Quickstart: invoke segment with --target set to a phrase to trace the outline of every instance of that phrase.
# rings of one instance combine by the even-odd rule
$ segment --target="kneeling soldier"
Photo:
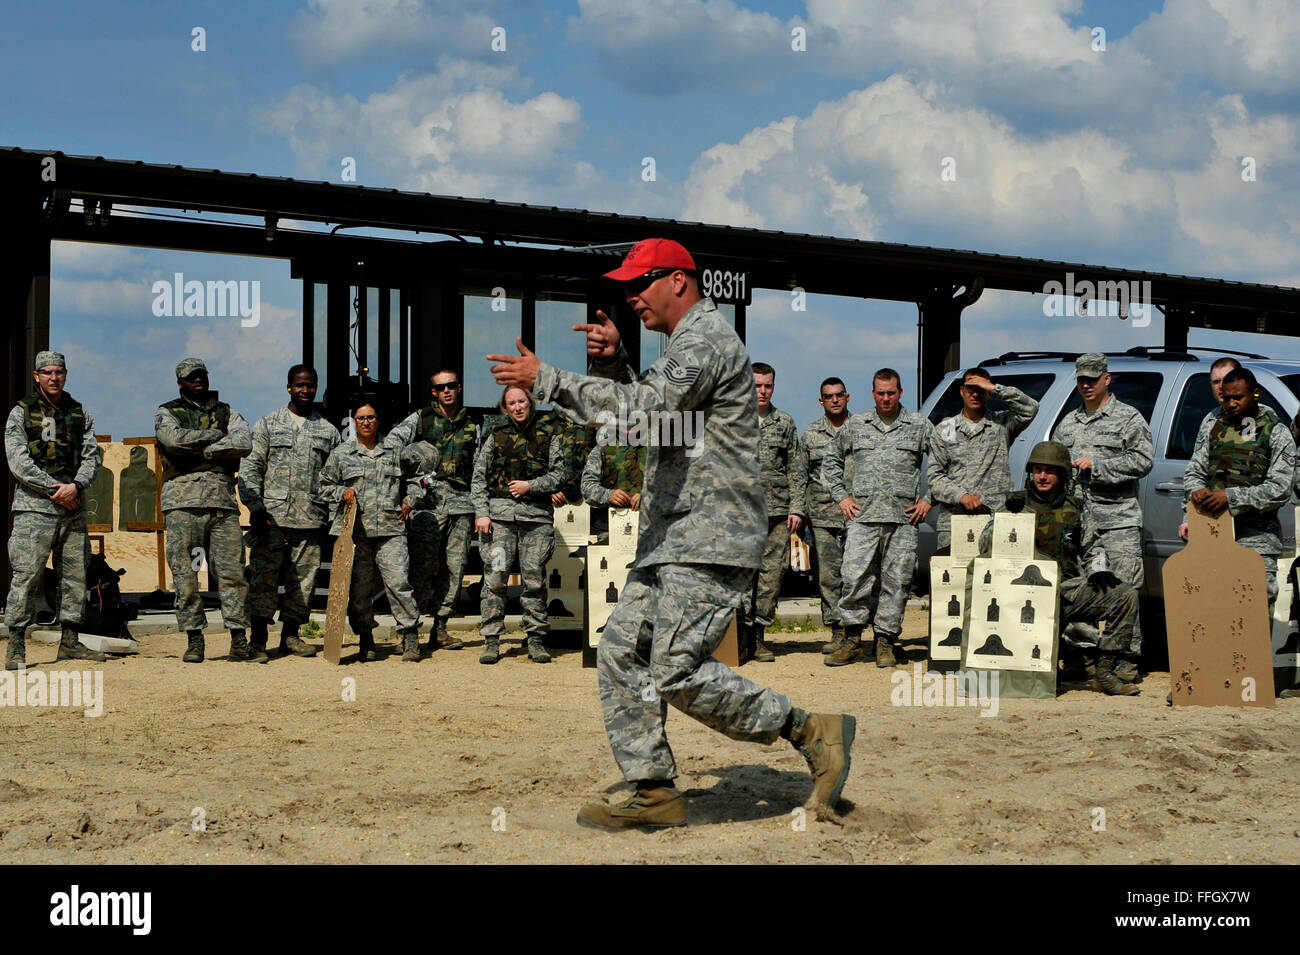
[[[1137,695],[1141,689],[1117,675],[1116,668],[1131,641],[1138,610],[1138,590],[1106,569],[1084,576],[1079,560],[1087,549],[1082,538],[1082,504],[1067,492],[1072,463],[1067,448],[1056,442],[1039,442],[1030,453],[1027,465],[1028,478],[1024,490],[1010,495],[1003,509],[1014,513],[1028,509],[1036,518],[1035,551],[1059,562],[1061,627],[1084,635],[1079,644],[1097,643],[1095,648],[1088,646],[1079,653],[1063,643],[1062,654],[1067,657],[1059,686],[1063,689],[1084,689],[1114,695]],[[981,550],[987,552],[992,539],[992,522],[981,537]],[[1096,634],[1097,622],[1105,620],[1107,624],[1104,634]]]

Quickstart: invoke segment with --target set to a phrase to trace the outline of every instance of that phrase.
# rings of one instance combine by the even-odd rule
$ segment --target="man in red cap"
[[[586,334],[591,377],[563,371],[543,363],[517,339],[518,356],[488,355],[497,383],[529,389],[536,399],[563,408],[578,421],[593,425],[626,418],[629,411],[646,412],[656,438],[647,449],[637,556],[618,604],[607,625],[597,653],[602,712],[614,756],[635,792],[625,804],[588,804],[579,812],[578,823],[598,829],[659,828],[685,824],[685,806],[673,783],[677,772],[664,727],[668,703],[732,738],[769,743],[782,736],[806,757],[814,777],[812,805],[821,811],[835,807],[847,777],[856,722],[853,716],[813,714],[792,705],[787,697],[757,685],[712,658],[762,558],[766,532],[766,505],[759,473],[758,411],[751,366],[745,346],[710,298],[700,295],[695,261],[683,246],[669,239],[647,239],[632,246],[621,267],[607,274],[646,329],[668,335],[666,352],[639,378],[634,374],[614,323],[601,311],[597,323],[573,326]],[[688,443],[685,419],[700,423]]]

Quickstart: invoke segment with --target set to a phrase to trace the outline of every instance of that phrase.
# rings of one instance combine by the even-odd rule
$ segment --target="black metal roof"
[[[60,152],[0,147],[0,194],[38,199],[44,204],[51,238],[292,258],[328,255],[331,249],[351,255],[381,242],[390,255],[404,245],[400,240],[284,232],[268,243],[263,225],[216,223],[191,218],[181,222],[113,215],[108,228],[91,223],[67,207],[72,199],[91,199],[126,206],[208,212],[359,227],[476,238],[495,247],[508,242],[581,252],[584,248],[628,243],[653,235],[678,239],[702,260],[743,262],[757,288],[804,288],[807,292],[916,301],[936,291],[979,282],[983,287],[1042,293],[1045,284],[1073,273],[1076,281],[1151,282],[1153,302],[1217,317],[1214,326],[1259,330],[1267,313],[1300,316],[1300,289],[975,251],[938,248],[481,199],[443,196],[385,188],[64,154]],[[472,243],[418,240],[413,256]],[[45,183],[39,173],[47,156],[55,159],[56,178]],[[603,254],[589,269],[603,271],[608,260]],[[465,247],[458,254],[478,260],[477,252]],[[1225,325],[1223,311],[1241,312]]]

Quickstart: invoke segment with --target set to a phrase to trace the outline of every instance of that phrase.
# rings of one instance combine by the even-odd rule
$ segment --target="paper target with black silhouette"
[[[970,561],[979,555],[979,542],[984,529],[991,519],[990,514],[980,515],[954,515],[951,519],[951,555],[954,560],[963,561],[967,566]]]
[[[960,662],[961,654],[961,636],[966,614],[966,597],[969,561],[950,557],[936,556],[931,558],[930,629],[930,660]],[[957,636],[954,643],[951,636],[954,632]]]
[[[594,649],[598,644],[606,624],[624,590],[628,573],[628,559],[613,554],[611,547],[604,545],[592,545],[586,548],[586,557],[588,584],[586,591],[587,619],[587,646]]]
[[[639,512],[626,508],[610,508],[608,512],[609,534],[609,548],[612,555],[622,555],[624,564],[635,558],[639,529]]]
[[[1053,665],[1056,631],[1058,570],[1056,562],[1039,557],[1033,560],[987,557],[975,560],[972,565],[971,611],[967,625],[967,649],[962,666],[988,669],[1021,670],[1049,674]],[[1024,531],[1016,527],[1017,539],[1023,539]],[[1036,569],[1027,574],[1030,565]]]
[[[582,547],[589,543],[591,514],[589,505],[581,502],[562,505],[554,509],[554,523],[557,546]]]
[[[584,590],[586,563],[583,549],[568,547],[557,542],[556,549],[546,567],[546,576],[548,587],[548,616],[551,629],[568,631],[584,629]]]

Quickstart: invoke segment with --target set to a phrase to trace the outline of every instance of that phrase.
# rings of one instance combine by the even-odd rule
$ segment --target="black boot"
[[[377,659],[377,655],[372,631],[365,631],[359,634],[359,653],[358,662],[372,662]]]
[[[183,657],[183,663],[202,663],[205,658],[205,642],[202,630],[191,630],[187,631],[188,639],[188,645]]]
[[[105,654],[91,650],[80,643],[78,639],[78,631],[74,625],[64,624],[62,630],[61,638],[56,660],[72,659],[96,662],[105,662],[107,658]]]
[[[737,627],[737,652],[738,666],[742,666],[753,658],[752,639],[753,628],[751,624],[740,622]]]
[[[251,623],[250,643],[255,650],[266,651],[269,636],[268,629],[270,621],[266,618],[258,617],[253,617]]]
[[[758,662],[774,662],[776,656],[764,642],[765,626],[757,623],[752,627],[752,659]]]
[[[11,670],[25,669],[25,630],[19,629],[10,631],[9,642],[5,658],[5,670]]]

